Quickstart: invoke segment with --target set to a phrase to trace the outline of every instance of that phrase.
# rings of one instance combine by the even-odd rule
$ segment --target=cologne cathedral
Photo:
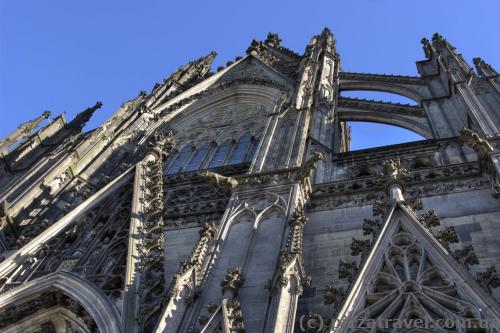
[[[0,331],[4,333],[202,333],[317,332],[348,333],[403,332],[500,332],[500,74],[481,58],[473,58],[474,69],[439,33],[423,41],[423,60],[416,62],[418,76],[385,75],[342,71],[333,35],[327,28],[312,38],[301,55],[285,47],[277,34],[270,33],[264,41],[253,40],[245,54],[212,72],[213,52],[185,65],[147,91],[126,102],[100,127],[86,132],[81,129],[101,106],[99,101],[69,121],[62,115],[46,113],[22,124],[0,142]],[[351,121],[376,122],[400,127],[421,135],[422,141],[351,151]],[[344,97],[344,91],[378,91],[400,95],[414,101],[413,105]]]

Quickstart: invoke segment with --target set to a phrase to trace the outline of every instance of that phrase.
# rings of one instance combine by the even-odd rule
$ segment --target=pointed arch
[[[4,310],[11,305],[35,298],[47,292],[59,291],[68,296],[81,305],[93,319],[101,333],[112,333],[121,332],[121,321],[120,316],[116,308],[103,292],[91,283],[71,273],[63,271],[59,271],[33,280],[27,283],[17,287],[4,294],[0,295],[0,303]]]

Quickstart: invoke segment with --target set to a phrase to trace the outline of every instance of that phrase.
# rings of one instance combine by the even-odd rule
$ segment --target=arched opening
[[[411,105],[416,106],[418,105],[417,101],[406,96],[394,93],[388,92],[377,91],[359,90],[344,90],[340,92],[340,97],[361,99],[378,101],[382,102],[391,103],[407,104]]]
[[[365,122],[349,121],[348,125],[351,131],[351,141],[350,150],[352,151],[403,143],[424,140],[425,138],[418,134],[409,130],[400,127],[377,123]]]
[[[39,328],[45,328],[49,331],[54,330],[60,331],[67,329],[74,332],[83,333],[97,332],[108,333],[121,331],[121,322],[119,314],[113,303],[107,298],[105,294],[94,285],[71,273],[59,271],[21,285],[0,296],[0,303],[2,307],[0,311],[0,331],[5,332],[35,332]]]

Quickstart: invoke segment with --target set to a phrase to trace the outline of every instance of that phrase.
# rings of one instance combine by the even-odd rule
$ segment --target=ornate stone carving
[[[242,286],[245,280],[243,277],[241,270],[239,267],[234,267],[236,268],[229,269],[227,274],[225,278],[221,283],[221,290],[224,295],[228,290],[234,296]]]
[[[304,187],[307,194],[312,192],[311,177],[313,173],[317,166],[318,162],[324,159],[323,153],[317,151],[312,153],[309,159],[304,164],[301,168],[299,174],[297,178]]]
[[[489,64],[487,63],[482,59],[478,57],[476,57],[472,59],[477,71],[480,76],[485,77],[490,77],[498,75],[497,71]]]
[[[403,167],[399,158],[395,158],[397,159],[391,159],[383,162],[383,166],[385,167],[385,173],[384,175],[386,182],[391,183],[396,182],[400,182],[410,176],[410,174],[407,168]]]
[[[453,257],[468,271],[470,266],[479,264],[479,261],[474,251],[473,245],[469,245],[460,250],[455,250],[453,253]]]
[[[310,278],[305,274],[303,258],[303,239],[304,225],[308,222],[303,207],[300,206],[296,208],[290,221],[290,228],[284,250],[280,251],[280,259],[279,257],[280,266],[281,282],[282,286],[288,285],[288,271],[293,265],[294,261],[296,261],[298,266],[298,273],[300,277],[299,283],[304,287],[308,286],[310,282]]]
[[[452,226],[441,229],[435,235],[436,238],[445,248],[449,250],[449,244],[454,243],[458,243],[459,241],[458,236],[453,226]]]
[[[150,152],[165,160],[168,155],[174,148],[174,143],[172,131],[169,131],[165,133],[160,132],[156,131],[158,132],[154,132],[147,145],[147,152]]]
[[[206,171],[204,172],[199,174],[199,178],[205,180],[207,180],[210,184],[215,186],[219,188],[223,191],[227,193],[231,192],[238,184],[238,181],[235,179],[230,177],[226,177],[216,173],[210,171]]]
[[[341,260],[339,260],[338,272],[339,274],[339,279],[345,279],[349,281],[350,283],[353,282],[353,281],[357,274],[359,269],[356,263],[354,262],[348,262]]]
[[[176,296],[176,292],[178,288],[176,285],[178,279],[188,271],[193,268],[194,269],[195,283],[197,287],[201,281],[201,270],[210,242],[213,238],[215,234],[216,230],[214,223],[206,223],[201,227],[199,232],[200,238],[196,244],[193,250],[189,259],[181,262],[179,271],[174,277],[172,284],[172,293]]]
[[[332,305],[336,310],[337,311],[340,306],[345,299],[346,295],[346,290],[343,288],[336,288],[331,285],[326,285],[324,291],[323,296],[325,305]]]
[[[461,141],[468,145],[476,151],[478,155],[479,159],[484,159],[488,157],[490,152],[494,150],[490,143],[485,139],[481,138],[479,134],[465,127],[460,130],[460,137]]]
[[[378,199],[374,202],[373,207],[373,215],[375,216],[379,216],[383,217],[385,214],[387,210],[389,203],[388,199],[386,198],[382,198],[384,199]]]
[[[421,223],[427,228],[435,227],[440,225],[440,222],[435,210],[429,210],[429,211],[422,213],[418,219],[420,223]]]
[[[381,225],[379,221],[375,220],[367,219],[365,217],[363,225],[363,234],[366,235],[370,235],[370,233],[374,237],[377,235],[381,228]]]
[[[380,312],[388,309],[383,318],[388,320],[389,329],[395,329],[390,318],[418,318],[424,320],[431,312],[434,316],[433,321],[437,318],[477,319],[482,318],[480,309],[472,304],[469,299],[462,299],[452,275],[431,261],[431,257],[418,241],[417,237],[402,230],[392,236],[391,243],[384,253],[384,259],[377,272],[369,276],[369,286],[366,290],[366,302],[361,311],[353,315],[351,323],[358,329],[367,329],[361,320],[375,320],[379,318]]]
[[[486,290],[490,293],[491,293],[493,288],[494,289],[500,287],[500,277],[497,272],[496,267],[492,265],[485,270],[487,271],[477,273],[476,278],[477,282]]]
[[[6,137],[0,141],[0,156],[8,155],[8,149],[12,146],[17,142],[28,137],[31,133],[42,121],[50,116],[50,111],[45,111],[37,118],[26,122],[19,125],[16,130],[11,133]]]
[[[272,87],[276,88],[276,89],[288,91],[288,87],[285,86],[275,81],[267,79],[253,78],[238,78],[230,81],[224,82],[219,85],[211,87],[199,93],[193,94],[166,108],[162,110],[158,117],[163,117],[169,113],[174,111],[195,101],[202,97],[207,96],[215,92],[226,89],[230,87],[235,87],[239,85],[251,84]]]
[[[422,198],[422,191],[420,190],[417,190],[409,192],[409,195],[405,195],[405,200],[403,203],[405,206],[413,210],[414,212],[423,209],[423,206],[421,198]]]
[[[163,308],[167,299],[164,278],[164,238],[163,229],[164,225],[163,216],[163,165],[162,161],[167,152],[171,151],[173,144],[172,134],[169,131],[166,135],[156,132],[148,143],[148,152],[154,155],[154,159],[144,163],[144,171],[143,178],[146,192],[144,196],[145,202],[145,206],[142,215],[143,223],[139,230],[141,240],[138,245],[138,252],[140,256],[139,264],[139,268],[141,272],[141,283],[138,291],[139,295],[139,308],[137,318],[141,326],[145,327],[153,323],[162,311],[156,312],[152,310],[158,307]]]
[[[356,256],[360,254],[362,259],[369,253],[371,247],[371,243],[370,240],[360,240],[353,237],[352,240],[351,247],[350,245],[351,250],[351,254],[352,256]]]
[[[277,33],[270,33],[272,32],[268,33],[265,43],[271,46],[277,47],[281,46],[281,39],[278,35]]]
[[[243,315],[240,303],[237,299],[228,300],[228,301],[224,303],[225,309],[226,314],[227,312],[228,318],[227,316],[228,322],[228,328],[230,332],[240,333],[244,333],[245,329],[243,319]]]
[[[209,314],[214,314],[218,307],[217,304],[213,303],[208,303],[206,307],[207,307],[207,310]]]

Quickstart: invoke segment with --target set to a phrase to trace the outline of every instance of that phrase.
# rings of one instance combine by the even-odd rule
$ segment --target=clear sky
[[[218,53],[214,67],[220,66],[240,55],[244,54],[252,39],[264,39],[269,31],[276,32],[281,36],[284,45],[301,54],[312,35],[320,33],[325,25],[335,33],[342,69],[348,71],[412,75],[417,75],[415,61],[424,59],[420,41],[422,37],[430,38],[434,32],[439,32],[453,44],[471,64],[471,58],[479,56],[500,71],[499,0],[369,0],[281,1],[153,0],[131,1],[89,0],[83,1],[53,0],[0,0],[0,110],[1,114],[0,137],[4,136],[22,122],[37,116],[45,110],[49,110],[55,115],[65,111],[68,120],[99,99],[104,105],[88,124],[87,129],[94,128],[107,118],[125,101],[137,95],[140,90],[150,91],[155,82],[160,81],[178,67],[213,50]],[[384,144],[395,140],[406,141],[417,139],[416,135],[398,129],[389,131],[380,125],[372,126],[353,124],[354,148]]]

